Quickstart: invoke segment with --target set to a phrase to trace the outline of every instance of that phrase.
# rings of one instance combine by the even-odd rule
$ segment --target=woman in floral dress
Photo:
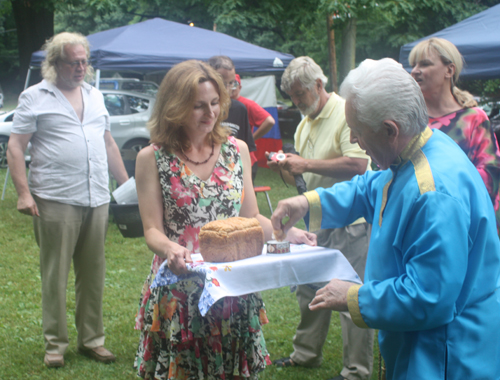
[[[239,297],[225,297],[212,306],[206,316],[202,317],[198,308],[198,303],[204,284],[199,276],[187,272],[186,263],[191,262],[191,253],[199,252],[198,235],[201,227],[210,221],[237,216],[256,217],[264,229],[266,239],[271,239],[272,229],[270,221],[259,213],[252,185],[249,149],[244,142],[228,136],[229,132],[219,124],[226,117],[229,105],[229,96],[221,77],[209,66],[199,61],[185,61],[171,69],[161,84],[150,123],[152,145],[142,150],[137,157],[136,179],[140,210],[147,245],[155,253],[150,273],[143,287],[136,324],[141,333],[135,364],[139,376],[146,379],[254,379],[270,362],[261,327],[267,320],[263,302],[259,294],[250,294]],[[170,270],[176,275],[185,274],[186,278],[172,285],[149,289],[160,266],[166,259]],[[315,244],[315,235],[294,228],[287,236],[291,242]]]
[[[409,63],[413,68],[411,74],[420,86],[427,106],[429,117],[429,127],[439,129],[448,135],[462,148],[479,172],[486,186],[495,210],[497,221],[497,229],[500,224],[500,197],[499,193],[500,177],[500,155],[497,141],[487,116],[477,105],[471,94],[461,90],[455,86],[463,66],[463,59],[457,48],[449,41],[439,38],[432,38],[421,42],[412,49],[409,58]]]

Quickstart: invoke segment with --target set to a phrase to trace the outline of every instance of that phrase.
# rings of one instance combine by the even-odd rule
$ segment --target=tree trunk
[[[20,63],[20,71],[19,75],[22,77],[26,74],[31,58],[31,54],[36,51],[40,50],[47,39],[53,36],[54,30],[54,9],[53,2],[49,0],[44,1],[36,0],[11,0],[13,13],[17,28],[18,47]]]
[[[329,48],[329,60],[330,66],[331,90],[336,93],[338,92],[337,73],[336,54],[335,39],[335,35],[334,33],[332,15],[327,15],[328,44]]]
[[[357,18],[350,18],[347,22],[342,34],[342,44],[339,69],[339,82],[342,83],[342,82],[349,72],[350,70],[355,68],[355,61],[356,39],[356,28]]]

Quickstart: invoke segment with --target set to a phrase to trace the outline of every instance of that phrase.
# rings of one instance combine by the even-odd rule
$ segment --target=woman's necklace
[[[212,142],[212,149],[210,154],[208,158],[202,162],[196,161],[191,160],[185,153],[183,150],[182,146],[181,148],[181,151],[183,155],[186,159],[189,162],[195,165],[201,165],[207,163],[213,155],[214,153],[214,142]]]

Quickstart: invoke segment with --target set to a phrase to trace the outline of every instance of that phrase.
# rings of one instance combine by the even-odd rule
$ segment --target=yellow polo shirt
[[[301,157],[308,159],[329,159],[341,157],[363,158],[367,160],[367,170],[371,169],[371,158],[356,144],[350,143],[350,129],[347,124],[345,117],[345,100],[333,92],[318,116],[313,120],[307,115],[298,126],[294,137],[295,143],[295,148],[299,153]],[[317,174],[308,172],[303,174],[308,190],[313,190],[319,187],[328,188],[343,180],[332,177],[324,176]],[[364,219],[359,219],[353,225],[364,221]]]

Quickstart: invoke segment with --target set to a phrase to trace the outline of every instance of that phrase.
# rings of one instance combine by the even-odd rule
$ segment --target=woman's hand
[[[316,246],[317,244],[317,235],[313,233],[312,233],[293,227],[288,231],[287,235],[287,239],[290,243],[297,244],[306,244],[312,246]]]
[[[168,267],[175,275],[179,275],[187,273],[186,263],[192,263],[191,256],[189,250],[185,248],[174,242],[170,242],[169,247],[166,253],[167,259]]]

